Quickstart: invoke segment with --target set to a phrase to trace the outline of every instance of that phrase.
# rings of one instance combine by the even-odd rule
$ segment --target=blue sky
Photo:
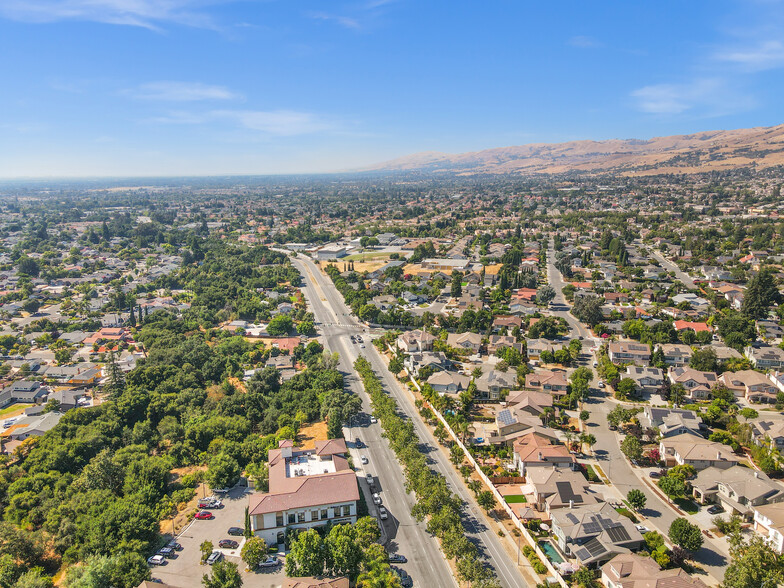
[[[221,174],[316,172],[349,169],[420,151],[463,152],[501,146],[586,139],[636,138],[783,123],[784,57],[784,0],[762,0],[547,2],[509,0],[0,0],[0,177]]]

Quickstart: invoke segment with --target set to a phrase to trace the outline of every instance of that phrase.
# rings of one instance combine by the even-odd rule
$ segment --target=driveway
[[[253,491],[243,487],[238,487],[231,490],[229,494],[223,499],[224,507],[212,511],[216,518],[209,520],[195,520],[180,533],[176,540],[184,547],[176,557],[167,561],[166,565],[151,569],[153,578],[159,579],[165,583],[178,588],[192,588],[201,585],[202,576],[210,572],[209,566],[200,564],[201,557],[200,546],[203,541],[208,540],[212,542],[216,550],[221,551],[226,560],[236,563],[242,574],[245,585],[261,588],[279,588],[285,579],[281,565],[278,569],[253,572],[244,572],[245,566],[240,557],[240,550],[245,541],[244,537],[231,536],[226,532],[231,526],[244,527],[244,510],[248,503],[247,498]],[[235,539],[240,545],[237,550],[217,549],[218,542],[223,539]]]

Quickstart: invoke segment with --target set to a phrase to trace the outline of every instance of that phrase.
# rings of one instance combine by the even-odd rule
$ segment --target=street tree
[[[494,508],[496,504],[496,500],[492,492],[493,491],[486,490],[478,493],[476,498],[479,506],[488,513]]]
[[[620,445],[621,450],[629,460],[639,460],[642,456],[642,447],[639,440],[635,437],[631,435],[627,435]]]
[[[203,575],[202,582],[204,588],[242,588],[243,581],[236,563],[223,560],[225,561],[216,562],[213,566],[210,575]]]
[[[686,518],[680,517],[673,521],[669,528],[668,535],[671,540],[677,545],[686,550],[693,553],[699,550],[703,543],[703,537],[700,529],[697,525],[690,523]]]
[[[241,557],[249,569],[253,570],[266,558],[267,550],[266,542],[261,537],[254,536],[246,540],[241,551]]]
[[[645,494],[639,489],[631,489],[627,494],[627,502],[631,505],[634,510],[639,511],[644,508],[647,501]]]

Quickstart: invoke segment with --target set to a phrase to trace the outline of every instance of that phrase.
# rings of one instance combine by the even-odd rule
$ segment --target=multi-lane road
[[[502,546],[499,537],[484,522],[477,506],[461,478],[438,448],[436,440],[419,418],[413,401],[409,394],[394,378],[372,344],[362,324],[352,316],[332,282],[307,258],[299,256],[291,259],[304,278],[303,291],[318,324],[325,348],[340,355],[339,369],[346,375],[347,385],[362,398],[365,414],[370,412],[369,400],[353,367],[354,360],[361,355],[368,360],[385,388],[396,400],[402,413],[410,418],[422,443],[421,448],[430,458],[433,469],[445,477],[450,487],[465,503],[463,519],[467,534],[478,547],[504,588],[528,587],[516,566]],[[381,432],[380,426],[363,419],[363,425],[350,427],[347,437],[352,447],[357,436],[366,447],[351,451],[359,468],[358,454],[367,455],[369,462],[362,471],[376,476],[384,504],[389,511],[389,519],[383,522],[388,548],[406,556],[410,562],[403,566],[415,581],[415,585],[429,588],[454,587],[456,583],[435,539],[426,532],[424,523],[417,523],[409,513],[416,499],[405,491],[403,472]],[[351,334],[360,334],[364,341],[364,348],[350,341]],[[370,503],[371,513],[376,510]]]
[[[593,448],[602,468],[612,483],[624,497],[633,488],[641,490],[645,493],[647,500],[643,513],[648,519],[645,525],[652,526],[666,537],[670,525],[678,516],[662,499],[643,483],[621,451],[617,434],[609,429],[607,414],[618,404],[600,389],[593,389],[593,397],[589,402],[591,418],[588,424],[588,431],[596,437],[597,441]],[[561,291],[565,284],[562,274],[555,266],[555,252],[551,246],[548,252],[547,274],[549,282],[557,293],[552,305],[559,310],[552,312],[555,316],[565,319],[571,328],[571,337],[583,337],[585,341],[595,341],[586,326],[571,314]],[[723,579],[724,571],[728,562],[722,551],[711,539],[706,539],[696,558],[713,578],[719,581]],[[598,382],[598,374],[594,371],[594,382]]]

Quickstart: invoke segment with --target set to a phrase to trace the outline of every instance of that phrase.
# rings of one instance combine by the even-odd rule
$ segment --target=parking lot
[[[245,565],[240,558],[240,551],[245,539],[241,536],[230,536],[227,532],[230,526],[244,527],[244,510],[248,503],[247,497],[251,491],[243,487],[233,488],[223,499],[224,508],[211,510],[216,518],[209,520],[193,520],[176,539],[183,547],[174,558],[167,560],[166,565],[155,567],[151,570],[153,578],[159,579],[165,583],[180,588],[190,588],[201,585],[202,576],[209,573],[211,567],[200,564],[201,556],[199,545],[207,539],[213,543],[215,550],[222,552],[226,560],[236,563],[243,576],[244,585],[261,588],[279,588],[284,581],[283,566],[273,569],[259,570],[255,572],[244,572]],[[218,549],[218,542],[223,539],[234,539],[240,544],[237,549]]]

